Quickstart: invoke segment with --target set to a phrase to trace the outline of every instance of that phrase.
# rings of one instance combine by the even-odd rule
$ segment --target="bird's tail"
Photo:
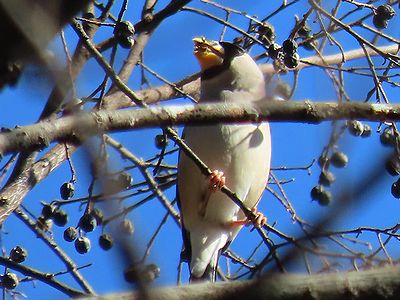
[[[228,241],[228,233],[221,233],[220,229],[218,230],[203,229],[200,233],[195,231],[190,233],[191,251],[191,260],[190,265],[191,281],[204,280],[215,281],[216,275],[216,269],[218,265],[218,260],[222,250]]]
[[[195,277],[192,273],[189,279],[190,283],[203,282],[207,281],[211,282],[215,282],[216,280],[216,276],[218,264],[217,262],[217,265],[211,265],[211,262],[206,268],[202,276],[199,278]],[[218,261],[221,251],[219,251],[217,261]]]

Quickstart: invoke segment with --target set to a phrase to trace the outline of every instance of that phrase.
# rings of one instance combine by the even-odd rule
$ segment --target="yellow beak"
[[[194,47],[194,54],[199,62],[200,66],[203,71],[222,64],[224,59],[224,50],[222,46],[216,41],[208,40],[203,37],[197,37],[193,39]]]

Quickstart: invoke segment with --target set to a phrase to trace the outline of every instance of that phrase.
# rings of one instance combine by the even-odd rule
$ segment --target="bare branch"
[[[306,101],[302,102],[282,101],[271,101],[265,100],[255,104],[247,103],[224,103],[176,106],[153,107],[140,109],[90,112],[61,118],[55,121],[42,122],[34,125],[20,127],[7,132],[0,133],[0,152],[4,155],[18,151],[41,148],[45,147],[50,143],[55,141],[74,140],[101,133],[143,128],[158,127],[189,124],[209,124],[222,122],[227,123],[271,121],[301,122],[314,124],[330,120],[351,119],[375,121],[379,122],[400,120],[400,104],[374,104],[353,102],[340,103],[327,103]],[[3,199],[6,203],[8,199]]]

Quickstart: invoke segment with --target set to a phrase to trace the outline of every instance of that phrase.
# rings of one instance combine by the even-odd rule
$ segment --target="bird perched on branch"
[[[266,222],[265,216],[255,211],[269,176],[271,150],[270,131],[268,122],[259,124],[224,124],[197,126],[188,126],[184,129],[183,138],[186,143],[197,156],[212,170],[212,174],[207,178],[184,152],[180,151],[178,167],[177,195],[182,217],[184,247],[181,257],[189,262],[191,281],[198,279],[215,281],[217,264],[220,255],[237,235],[242,226],[249,223],[244,214],[230,198],[219,190],[225,185],[235,193],[257,216],[253,222],[258,227]],[[254,60],[240,47],[231,43],[211,41],[204,38],[194,38],[194,53],[201,67],[201,102],[236,102],[257,101],[265,97],[265,84],[263,75]]]

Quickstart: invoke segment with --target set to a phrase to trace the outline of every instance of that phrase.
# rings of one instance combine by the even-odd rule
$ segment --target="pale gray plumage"
[[[190,272],[193,279],[200,278],[213,279],[221,250],[231,241],[235,238],[241,227],[229,225],[229,222],[245,218],[244,214],[233,201],[220,191],[212,192],[209,188],[209,179],[201,173],[196,165],[181,151],[178,166],[178,186],[177,191],[182,217],[186,252],[190,265]],[[210,169],[223,171],[226,178],[226,186],[236,193],[248,208],[256,207],[267,182],[270,167],[271,145],[269,123],[260,124],[222,124],[206,126],[187,126],[184,130],[183,138],[186,143]],[[225,55],[229,55],[233,57],[224,57],[224,66],[214,74],[202,76],[201,89],[201,102],[220,101],[228,102],[257,101],[265,96],[265,85],[263,75],[252,58],[234,45],[227,43],[221,43]],[[203,69],[203,75],[210,70]],[[234,49],[234,55],[229,54]]]

